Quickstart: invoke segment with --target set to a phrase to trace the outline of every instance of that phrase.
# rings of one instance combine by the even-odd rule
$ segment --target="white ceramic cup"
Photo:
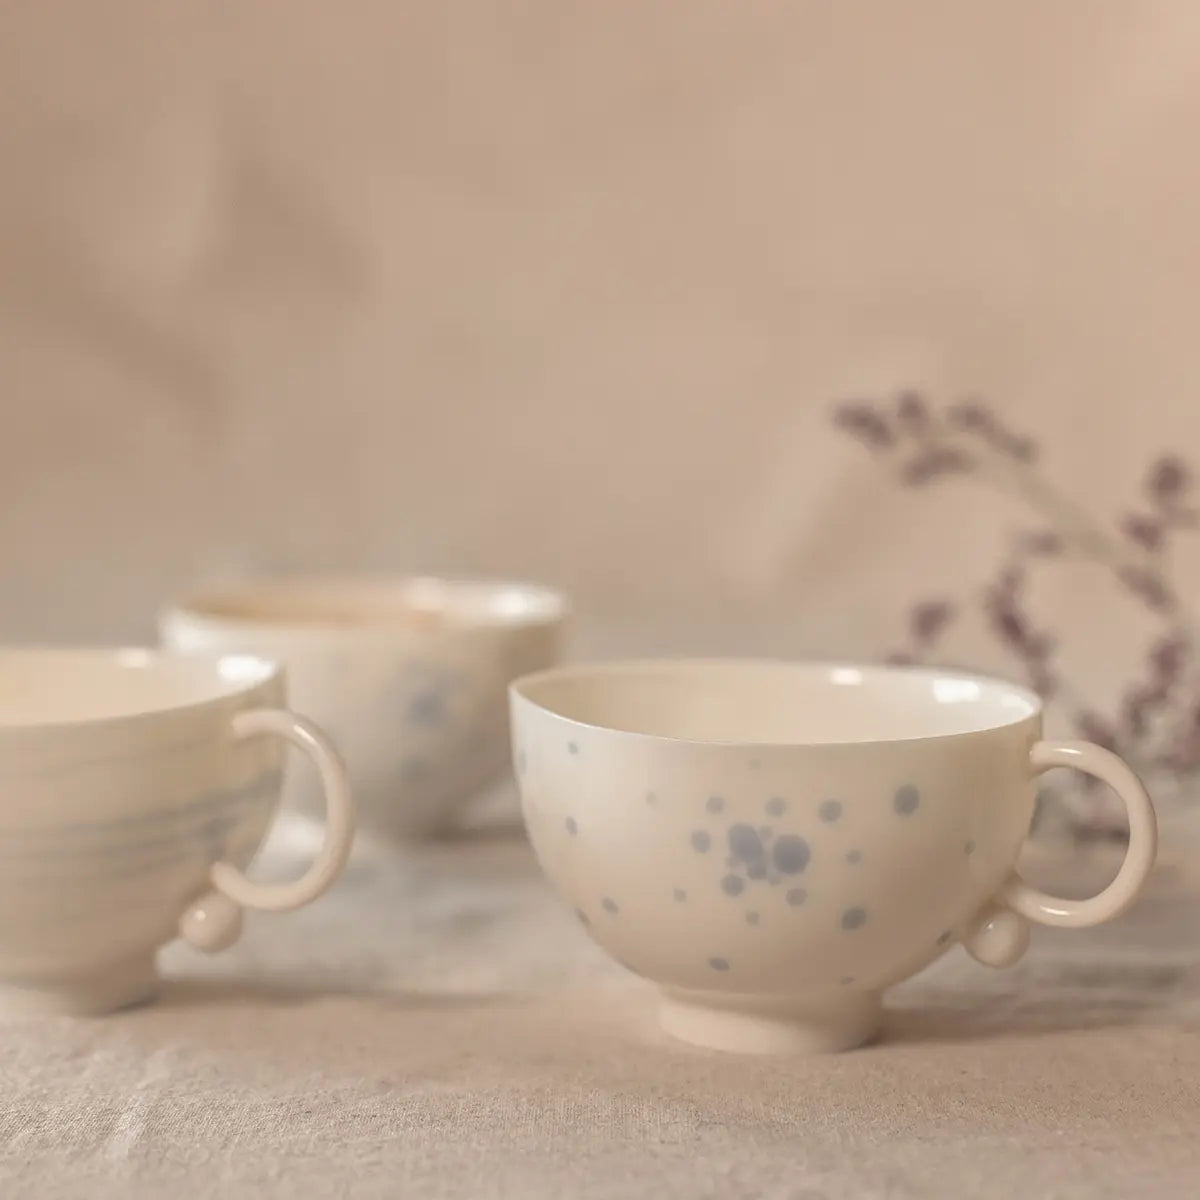
[[[845,1049],[869,1040],[879,1028],[882,994],[960,942],[979,960],[998,967],[1017,961],[1028,943],[1028,922],[1078,928],[1112,919],[1132,903],[1152,867],[1158,839],[1154,812],[1141,783],[1119,758],[1092,743],[1043,741],[1040,700],[1022,688],[985,678],[934,670],[717,660],[620,663],[549,670],[517,681],[511,686],[514,750],[526,824],[544,871],[593,936],[617,961],[660,985],[662,1027],[681,1039],[714,1048],[765,1052]],[[1037,775],[1054,766],[1075,767],[1110,784],[1126,806],[1131,831],[1125,860],[1112,884],[1088,900],[1057,899],[1025,884],[1013,869],[1033,816]]]
[[[250,657],[172,657],[145,650],[0,648],[0,1012],[95,1013],[149,999],[156,989],[155,952],[178,935],[204,951],[229,947],[240,933],[243,908],[282,912],[307,904],[328,889],[347,860],[353,834],[353,808],[344,767],[329,740],[309,722],[284,708],[284,679],[277,664]],[[294,882],[259,885],[243,874],[271,824],[280,793],[285,744],[304,750],[318,767],[328,811],[324,845],[307,871]]]
[[[501,776],[509,765],[506,687],[514,677],[557,662],[567,603],[561,593],[536,585],[415,578],[400,579],[285,577],[233,585],[185,598],[161,614],[160,631],[164,646],[183,652],[251,652],[284,662],[293,701],[329,731],[349,763],[363,833],[388,840],[435,836],[451,829],[468,801]],[[307,815],[319,809],[319,797],[310,778],[290,772],[284,792],[289,805]]]

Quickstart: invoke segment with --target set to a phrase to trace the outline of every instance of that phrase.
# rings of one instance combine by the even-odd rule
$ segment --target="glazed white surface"
[[[1034,812],[1042,718],[1035,696],[1012,685],[951,672],[721,660],[679,660],[566,667],[517,681],[512,690],[514,752],[526,825],[544,872],[594,938],[621,964],[659,984],[665,994],[664,1026],[680,1036],[728,1049],[839,1049],[867,1039],[878,1023],[880,995],[960,942],[993,966],[1014,962],[1028,943],[1026,919],[1083,925],[1118,915],[1143,883],[1154,854],[1153,813],[1136,780],[1115,776],[1137,821],[1126,870],[1085,909],[1065,901],[1078,920],[1061,920],[1012,876]],[[1109,771],[1107,753],[1091,746],[1076,754],[1086,770]]]

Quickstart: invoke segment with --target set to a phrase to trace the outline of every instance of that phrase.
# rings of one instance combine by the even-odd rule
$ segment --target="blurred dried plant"
[[[1110,528],[1057,489],[1038,468],[1039,450],[1034,440],[1007,427],[988,406],[974,399],[937,407],[916,392],[904,392],[888,400],[844,402],[835,408],[835,424],[887,464],[904,487],[925,487],[964,477],[1015,495],[1037,522],[1014,533],[994,574],[970,599],[936,596],[921,598],[908,612],[906,645],[890,657],[896,662],[926,662],[936,659],[945,634],[970,606],[978,609],[992,635],[1014,660],[1031,687],[1068,714],[1080,736],[1119,752],[1174,800],[1194,802],[1200,770],[1200,661],[1197,625],[1171,579],[1167,552],[1173,537],[1200,527],[1190,467],[1176,455],[1164,455],[1152,463],[1145,475],[1140,498]],[[1036,622],[1027,603],[1031,574],[1050,562],[1075,559],[1104,565],[1127,594],[1154,617],[1160,628],[1146,650],[1140,671],[1125,683],[1114,709],[1106,712],[1080,695],[1060,667],[1056,635]],[[1078,776],[1079,793],[1064,795],[1079,832],[1106,834],[1115,830],[1114,811],[1098,801],[1094,781]]]

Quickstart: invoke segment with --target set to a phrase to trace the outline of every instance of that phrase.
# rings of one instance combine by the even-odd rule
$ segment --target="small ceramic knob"
[[[221,893],[212,891],[201,897],[188,908],[180,919],[178,928],[181,936],[197,949],[209,953],[216,953],[233,945],[241,934],[243,923],[243,913],[239,905]]]
[[[992,908],[984,912],[963,939],[964,946],[974,959],[985,965],[1000,968],[1011,966],[1021,958],[1029,945],[1030,935],[1029,923],[1022,917],[1008,909]]]

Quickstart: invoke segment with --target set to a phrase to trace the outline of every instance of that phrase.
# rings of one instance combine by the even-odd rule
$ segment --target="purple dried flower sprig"
[[[1120,519],[1120,528],[1126,538],[1148,554],[1157,554],[1164,550],[1171,534],[1176,531],[1194,529],[1200,522],[1200,511],[1187,503],[1192,481],[1191,471],[1185,463],[1175,455],[1160,457],[1149,469],[1143,487],[1150,504],[1150,511],[1136,510],[1127,513]]]
[[[917,392],[903,390],[891,402],[845,401],[835,408],[834,423],[873,451],[897,452],[904,459],[899,464],[902,480],[917,486],[941,475],[970,470],[974,465],[972,451],[986,450],[1025,464],[1035,461],[1038,449],[1032,439],[1008,429],[993,411],[978,400],[962,400],[938,414]]]
[[[835,425],[853,436],[869,448],[875,450],[893,446],[896,441],[896,434],[889,419],[868,404],[846,403],[838,406],[834,416]]]
[[[947,600],[935,600],[919,603],[913,607],[910,613],[910,629],[914,644],[920,647],[930,646],[936,643],[955,615],[955,607]]]
[[[1153,463],[1148,473],[1145,485],[1146,494],[1162,509],[1171,510],[1178,506],[1189,489],[1192,481],[1191,470],[1183,460],[1173,455],[1164,455]]]
[[[1117,577],[1131,593],[1138,597],[1153,613],[1168,614],[1174,611],[1176,604],[1175,596],[1166,580],[1158,573],[1150,569],[1135,565],[1120,565],[1115,571]]]
[[[1025,589],[1027,574],[1023,559],[1017,559],[1004,567],[995,581],[985,588],[982,600],[983,612],[996,639],[1023,665],[1031,686],[1046,699],[1053,697],[1058,689],[1058,682],[1050,664],[1056,641],[1050,631],[1037,628],[1025,609]]]
[[[1037,447],[1033,439],[1007,428],[992,409],[974,398],[937,409],[918,393],[905,390],[887,402],[858,401],[837,406],[835,424],[879,456],[892,460],[901,483],[920,487],[953,476],[975,476],[1017,492],[1042,519],[1039,528],[1014,533],[1009,554],[976,601],[995,639],[1021,664],[1031,685],[1046,698],[1057,696],[1069,703],[1080,735],[1125,755],[1143,769],[1161,767],[1176,772],[1200,772],[1200,631],[1185,612],[1163,563],[1171,535],[1200,527],[1200,509],[1192,501],[1193,470],[1178,455],[1163,455],[1152,463],[1143,482],[1144,504],[1123,514],[1111,532],[1034,473]],[[1147,650],[1141,676],[1126,683],[1114,715],[1103,714],[1076,698],[1054,664],[1058,644],[1051,630],[1040,628],[1029,613],[1026,587],[1030,573],[1042,562],[1063,556],[1068,550],[1106,565],[1128,593],[1167,626]],[[947,597],[924,599],[908,611],[908,645],[888,660],[909,663],[928,661],[964,608]],[[1093,784],[1081,777],[1079,786],[1092,790]]]

